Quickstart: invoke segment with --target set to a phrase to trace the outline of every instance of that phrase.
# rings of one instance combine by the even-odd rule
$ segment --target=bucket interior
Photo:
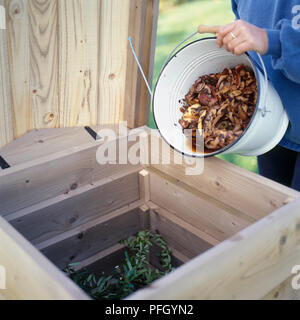
[[[214,152],[206,154],[201,150],[194,152],[187,141],[186,136],[182,133],[182,128],[178,121],[182,116],[180,109],[182,100],[188,92],[191,87],[200,76],[220,72],[227,68],[232,68],[240,64],[246,65],[256,73],[253,65],[247,54],[237,56],[230,53],[223,48],[218,48],[216,42],[215,38],[208,38],[195,41],[189,44],[177,52],[166,65],[162,71],[156,84],[153,102],[154,118],[157,126],[162,136],[169,145],[178,151],[188,156],[200,157],[207,156],[212,156],[221,153],[224,149],[228,149],[229,146]]]

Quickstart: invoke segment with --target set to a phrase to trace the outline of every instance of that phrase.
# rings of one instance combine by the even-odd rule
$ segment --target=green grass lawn
[[[155,56],[154,79],[154,84],[155,84],[159,75],[162,66],[165,60],[173,49],[186,37],[196,31],[199,24],[226,24],[234,20],[234,16],[231,10],[231,0],[196,0],[194,1],[186,1],[186,3],[168,8],[160,13],[159,17],[158,26],[157,43]],[[220,157],[237,165],[257,173],[257,163],[256,158],[243,157],[233,154],[231,155],[225,155]],[[151,128],[155,128],[155,125],[152,112],[151,111],[149,124]],[[165,0],[161,0],[162,5]]]

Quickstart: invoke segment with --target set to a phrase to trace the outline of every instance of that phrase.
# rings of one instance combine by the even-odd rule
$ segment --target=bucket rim
[[[167,144],[174,150],[186,157],[195,158],[207,158],[222,154],[223,153],[238,143],[246,133],[250,127],[254,120],[254,119],[258,112],[259,108],[259,104],[261,100],[261,84],[260,80],[258,76],[257,68],[260,66],[254,61],[253,63],[253,59],[248,52],[244,52],[246,53],[242,54],[247,56],[250,62],[255,75],[258,86],[258,97],[254,112],[246,128],[243,132],[239,138],[232,143],[225,147],[219,150],[209,153],[200,153],[188,154],[176,148],[169,142],[166,139],[162,133],[157,124],[154,109],[154,103],[156,90],[160,79],[165,69],[171,61],[175,58],[178,53],[182,51],[189,46],[201,41],[208,40],[216,40],[216,37],[205,37],[193,41],[185,45],[173,54],[163,67],[160,72],[154,87],[153,96],[152,106],[153,118],[158,131],[160,135]]]

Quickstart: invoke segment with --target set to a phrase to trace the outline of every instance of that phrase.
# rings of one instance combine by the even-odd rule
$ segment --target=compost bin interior
[[[266,180],[261,180],[255,175],[217,159],[206,159],[204,173],[199,176],[187,176],[184,171],[185,165],[166,164],[143,165],[139,164],[101,165],[96,161],[96,154],[103,141],[94,139],[84,128],[36,130],[15,141],[1,149],[1,156],[12,166],[0,172],[1,215],[17,230],[61,270],[71,263],[79,262],[77,269],[83,267],[96,272],[108,272],[119,263],[122,256],[123,248],[119,241],[146,229],[151,229],[161,234],[171,249],[175,265],[179,266],[229,238],[274,210],[281,207],[298,196],[297,192]],[[151,262],[155,265],[157,257],[153,253]],[[129,148],[137,141],[127,142]],[[164,151],[160,151],[159,157],[164,158]],[[158,142],[165,144],[160,138],[156,136]],[[119,142],[128,137],[118,137]]]

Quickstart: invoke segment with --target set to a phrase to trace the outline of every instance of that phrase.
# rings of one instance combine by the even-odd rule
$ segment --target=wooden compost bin
[[[97,149],[105,142],[95,139],[83,128],[69,129],[47,129],[34,131],[1,149],[1,154],[13,166],[0,172],[1,217],[0,224],[0,263],[7,269],[7,290],[1,290],[1,296],[10,299],[81,299],[88,298],[60,270],[72,262],[81,262],[80,266],[95,270],[108,270],[118,263],[123,248],[118,241],[146,228],[158,231],[166,240],[181,267],[152,286],[135,294],[131,298],[146,299],[203,299],[226,298],[232,299],[291,298],[299,297],[298,292],[293,290],[290,284],[291,269],[300,259],[300,215],[298,193],[292,190],[216,158],[205,160],[203,175],[187,176],[185,170],[190,166],[174,164],[172,151],[170,164],[144,165],[99,165],[96,160]],[[143,163],[149,157],[166,160],[169,148],[159,137],[152,137],[152,144],[145,138],[149,131],[143,127],[142,152]],[[133,132],[130,136],[128,148],[132,147],[138,134]],[[153,147],[155,141],[161,145],[160,151]],[[124,142],[127,137],[123,136],[115,140]]]
[[[178,164],[179,155],[172,150],[157,136],[149,136],[150,131],[146,126],[125,136],[121,131],[110,143],[122,143],[128,140],[128,151],[143,132],[140,153],[143,164],[98,164],[96,157],[97,151],[105,141],[94,132],[127,119],[129,128],[144,126],[149,111],[146,91],[129,48],[127,39],[130,35],[144,68],[151,80],[158,2],[153,0],[0,0],[0,5],[5,5],[7,14],[7,31],[0,30],[0,101],[1,105],[0,126],[1,163],[0,180],[0,264],[6,268],[6,290],[0,290],[0,297],[6,299],[89,299],[61,270],[72,262],[80,262],[80,266],[93,270],[109,270],[120,261],[123,248],[118,241],[146,228],[160,233],[171,247],[178,269],[147,288],[132,295],[129,299],[294,299],[300,298],[300,292],[291,288],[292,267],[300,263],[300,201],[298,192],[216,158],[206,159],[202,175],[186,175],[187,163]],[[171,162],[167,165],[169,152]]]

